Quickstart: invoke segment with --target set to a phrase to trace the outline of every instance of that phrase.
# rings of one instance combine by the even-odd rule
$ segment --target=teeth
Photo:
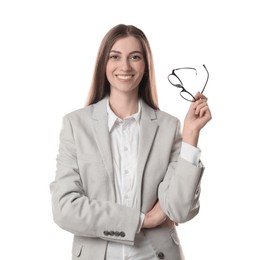
[[[117,78],[125,80],[129,79],[133,76],[129,75],[117,75]]]

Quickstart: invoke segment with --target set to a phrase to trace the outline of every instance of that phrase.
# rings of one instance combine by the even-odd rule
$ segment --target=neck
[[[138,112],[138,97],[136,94],[134,97],[122,93],[121,95],[115,95],[117,96],[110,94],[109,103],[112,110],[118,117],[122,119],[133,114]]]

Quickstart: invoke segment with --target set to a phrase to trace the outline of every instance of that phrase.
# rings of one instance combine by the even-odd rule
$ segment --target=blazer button
[[[114,233],[116,237],[120,236],[120,232],[117,231]]]
[[[109,236],[110,234],[110,232],[109,231],[105,231],[103,232],[105,236]]]
[[[158,252],[157,255],[159,259],[164,259],[164,257],[165,257],[163,252]]]
[[[114,231],[110,231],[110,235],[113,236],[115,235],[115,232]]]
[[[123,237],[125,237],[125,233],[124,232],[120,232],[120,236]]]

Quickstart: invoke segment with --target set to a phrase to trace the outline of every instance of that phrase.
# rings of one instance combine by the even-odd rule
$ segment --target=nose
[[[121,59],[120,69],[124,71],[127,71],[131,70],[131,65],[129,59],[125,58],[123,59]]]

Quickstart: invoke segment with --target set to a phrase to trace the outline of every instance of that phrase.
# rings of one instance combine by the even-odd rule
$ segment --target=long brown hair
[[[151,107],[158,110],[158,104],[156,86],[153,59],[151,49],[148,40],[143,31],[133,25],[129,25],[119,24],[109,30],[102,40],[97,56],[93,77],[88,96],[87,105],[90,105],[96,103],[102,99],[108,94],[110,93],[110,85],[106,76],[106,67],[108,60],[110,51],[115,42],[120,39],[125,37],[132,36],[139,40],[142,47],[146,70],[139,87],[139,96]]]

